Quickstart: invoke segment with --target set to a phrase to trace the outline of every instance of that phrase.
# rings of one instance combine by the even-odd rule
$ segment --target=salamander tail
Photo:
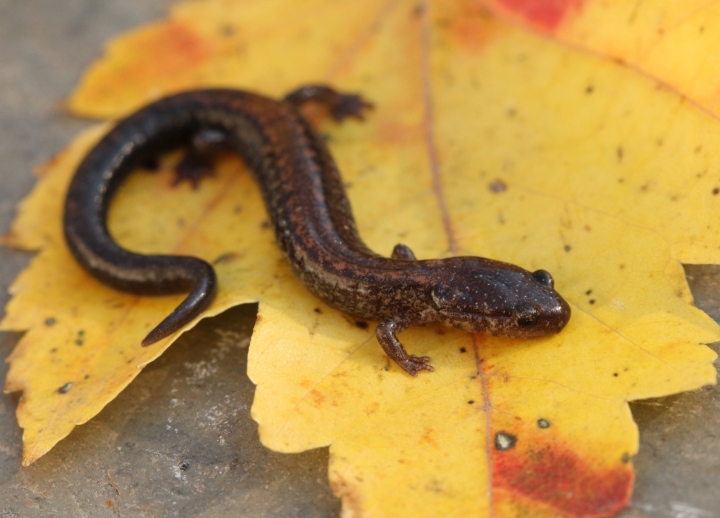
[[[210,304],[214,298],[217,288],[217,284],[215,272],[211,265],[198,260],[194,268],[195,282],[191,292],[182,303],[153,329],[142,341],[142,346],[147,347],[171,335],[176,332],[203,312]]]

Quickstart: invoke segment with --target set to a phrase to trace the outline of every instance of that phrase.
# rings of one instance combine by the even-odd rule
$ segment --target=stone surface
[[[0,396],[0,517],[29,516],[247,516],[260,517],[339,516],[340,505],[329,489],[326,476],[327,448],[290,456],[271,452],[259,445],[257,427],[248,414],[254,388],[245,374],[247,345],[257,308],[247,305],[210,320],[180,339],[163,357],[146,368],[130,387],[89,423],[79,427],[55,449],[28,468],[20,468],[21,434],[14,415],[19,399],[17,395]],[[0,0],[0,233],[7,230],[18,201],[29,192],[35,181],[30,171],[64,146],[87,123],[63,114],[61,99],[71,91],[84,68],[100,55],[103,42],[112,35],[164,15],[170,0],[128,0],[112,3],[101,0],[35,0],[24,2]],[[702,518],[720,515],[720,390],[715,387],[667,398],[632,403],[632,409],[641,430],[641,451],[635,459],[637,482],[632,506],[620,514],[624,518],[667,516]],[[699,306],[716,319],[720,319],[720,268],[707,266],[687,267],[688,277]],[[0,247],[0,309],[6,305],[8,285],[32,256]],[[7,357],[21,335],[0,332],[0,354]],[[0,364],[0,376],[7,368]]]

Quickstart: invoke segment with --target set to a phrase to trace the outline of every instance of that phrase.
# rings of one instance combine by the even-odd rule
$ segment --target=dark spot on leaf
[[[84,377],[85,380],[89,379],[90,377],[89,373],[88,375],[87,373]]]
[[[234,252],[227,252],[229,253],[222,254],[212,261],[212,265],[217,265],[223,263],[228,262],[239,257],[239,254],[238,254]]]
[[[493,181],[488,185],[490,191],[494,193],[500,193],[506,191],[508,188],[507,184],[502,180],[501,179],[497,179]]]
[[[619,162],[621,162],[623,160],[624,152],[623,148],[621,146],[617,148],[616,153],[618,161]]]
[[[323,313],[321,309],[316,307],[315,309],[314,307],[314,312],[320,314],[322,314]]]
[[[226,37],[230,37],[235,35],[236,31],[235,27],[231,25],[224,25],[221,29],[221,34]]]
[[[368,329],[369,325],[368,322],[364,321],[356,321],[355,324],[355,326],[361,329]]]
[[[45,320],[45,325],[49,327],[55,325],[57,321],[56,320],[54,317],[50,317]]]
[[[622,183],[620,184],[624,183],[625,179],[624,181],[624,178],[618,178],[618,183]]]
[[[57,391],[60,394],[65,394],[72,388],[73,384],[74,383],[68,382],[59,388]]]
[[[589,289],[584,293],[589,296],[592,293],[592,289]]]
[[[242,212],[243,211],[243,207],[241,205],[237,205],[233,210],[233,211],[234,214],[238,214]]]
[[[496,450],[501,451],[505,451],[510,449],[514,447],[517,442],[517,437],[509,433],[503,431],[499,431],[495,436],[494,443]]]
[[[433,479],[429,481],[424,485],[424,491],[431,492],[437,494],[443,494],[444,492],[443,486],[441,482],[437,479]],[[363,482],[361,477],[355,477],[359,482]]]
[[[621,460],[623,463],[627,463],[631,460],[631,456],[627,453],[624,453],[621,458]]]
[[[566,252],[570,252],[572,249],[573,248],[569,245],[565,245],[564,247],[564,251]]]
[[[594,299],[590,299],[589,302],[589,304],[593,305],[594,303],[595,305],[596,300]]]
[[[543,418],[541,418],[537,420],[537,424],[539,428],[544,429],[546,429],[550,427],[550,422],[547,420]]]
[[[264,220],[261,224],[261,228],[264,229],[269,229],[271,228],[271,224],[269,220]]]
[[[52,353],[56,353],[58,349],[56,348],[58,347],[55,347],[51,349],[50,352]]]
[[[614,372],[613,375],[614,377],[618,377],[619,375],[619,373],[618,372]]]
[[[720,188],[716,187],[712,190],[712,194],[715,195],[719,194],[720,192]]]
[[[461,347],[460,350],[461,353],[466,353],[466,349],[465,347]]]
[[[516,116],[517,112],[515,108],[509,108],[506,112],[506,113],[509,118],[513,118]]]
[[[74,341],[75,345],[80,346],[84,345],[84,341],[80,338],[78,338]]]
[[[468,400],[468,404],[472,405],[476,402],[474,400]]]
[[[594,86],[592,85],[590,85],[586,87],[585,92],[587,94],[592,94],[594,91]]]
[[[190,464],[187,462],[182,462],[179,466],[182,471],[186,471],[190,468]]]

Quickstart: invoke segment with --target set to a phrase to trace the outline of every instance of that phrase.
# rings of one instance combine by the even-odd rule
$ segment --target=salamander
[[[141,344],[148,346],[174,333],[208,307],[216,291],[217,279],[211,264],[190,256],[144,255],[121,248],[110,235],[106,221],[109,204],[123,179],[137,166],[169,149],[190,145],[190,153],[199,156],[223,147],[241,155],[259,186],[281,253],[295,274],[315,296],[344,313],[358,319],[377,321],[376,336],[386,355],[409,374],[434,370],[429,358],[408,354],[397,336],[409,327],[436,322],[470,332],[518,338],[540,337],[560,332],[571,317],[570,305],[555,291],[553,277],[545,269],[531,272],[514,265],[486,258],[469,256],[418,260],[410,248],[398,243],[388,259],[369,249],[359,236],[340,174],[325,143],[298,108],[311,101],[325,106],[338,122],[348,117],[362,118],[371,105],[358,95],[340,93],[325,85],[310,85],[295,90],[279,101],[248,91],[228,89],[207,89],[190,91],[165,97],[120,120],[85,156],[71,180],[64,207],[63,226],[67,245],[79,264],[100,281],[119,290],[140,295],[189,294],[180,305],[148,334]]]

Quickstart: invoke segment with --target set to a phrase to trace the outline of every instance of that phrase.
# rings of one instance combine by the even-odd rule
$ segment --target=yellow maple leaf
[[[478,5],[465,0],[419,4],[402,0],[343,3],[315,0],[292,6],[292,25],[277,24],[278,10],[289,9],[284,1],[238,2],[209,0],[178,5],[169,21],[148,26],[115,41],[69,101],[73,111],[87,115],[118,116],[162,95],[189,87],[227,85],[279,95],[301,84],[322,80],[366,94],[378,107],[365,124],[323,125],[348,187],[361,235],[371,248],[387,255],[397,242],[405,242],[422,258],[472,253],[553,272],[559,290],[573,306],[573,320],[559,336],[526,342],[475,335],[433,326],[408,330],[402,340],[414,354],[431,356],[437,371],[412,379],[387,360],[374,337],[374,325],[354,322],[313,298],[289,272],[273,242],[256,188],[237,159],[226,159],[198,191],[171,187],[172,156],[164,160],[161,175],[135,174],[123,188],[110,212],[110,228],[123,245],[142,252],[187,253],[215,263],[221,290],[206,317],[242,302],[260,300],[258,320],[249,351],[249,375],[258,386],[252,412],[265,445],[287,453],[331,444],[330,480],[347,516],[531,515],[606,516],[626,505],[632,488],[631,456],[637,451],[637,432],[626,402],[691,389],[714,382],[713,352],[700,345],[720,338],[717,325],[693,306],[680,263],[718,262],[720,237],[716,211],[718,181],[709,174],[720,133],[716,120],[636,70],[657,67],[618,44],[613,53],[636,56],[633,67],[571,48],[527,32],[527,25],[559,39],[597,42],[584,15],[618,21],[626,8],[618,2],[603,8],[577,0],[552,3],[556,12],[532,10],[542,3],[507,0]],[[24,391],[17,418],[24,429],[24,463],[30,463],[95,414],[175,339],[144,350],[138,343],[182,298],[135,298],[104,287],[77,267],[64,247],[59,221],[64,190],[77,163],[108,127],[104,125],[84,134],[44,169],[42,181],[23,206],[7,242],[41,252],[12,286],[13,297],[0,329],[29,330],[11,356],[6,389]],[[692,96],[688,80],[678,79],[673,88]],[[141,51],[164,41],[156,55]]]

